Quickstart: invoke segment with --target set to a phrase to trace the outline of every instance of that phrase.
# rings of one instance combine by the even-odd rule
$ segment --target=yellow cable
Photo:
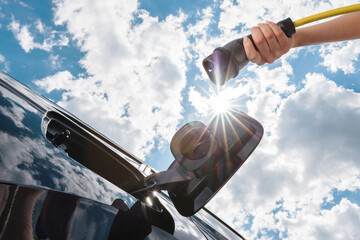
[[[360,11],[360,4],[355,4],[353,5],[347,6],[335,9],[320,13],[310,16],[294,21],[295,28],[296,27],[309,23],[323,19],[339,15],[357,11]]]

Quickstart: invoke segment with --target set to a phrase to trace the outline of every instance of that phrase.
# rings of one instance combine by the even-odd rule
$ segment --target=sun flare
[[[227,112],[232,106],[231,107],[231,102],[228,96],[224,94],[218,93],[220,94],[213,95],[211,98],[211,107],[215,114],[222,114]]]

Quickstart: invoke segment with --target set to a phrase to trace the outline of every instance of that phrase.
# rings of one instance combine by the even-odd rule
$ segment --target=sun
[[[208,89],[206,89],[200,86],[198,87],[203,91],[199,92],[193,89],[192,97],[191,101],[197,103],[193,105],[199,113],[204,116],[210,116],[212,117],[222,115],[231,115],[231,113],[234,109],[238,110],[246,108],[244,104],[244,98],[246,98],[246,95],[240,93],[235,89],[231,86],[221,87],[211,85]]]
[[[229,96],[221,92],[220,93],[212,95],[210,101],[211,107],[214,113],[217,114],[223,114],[229,111],[232,107],[232,105]]]

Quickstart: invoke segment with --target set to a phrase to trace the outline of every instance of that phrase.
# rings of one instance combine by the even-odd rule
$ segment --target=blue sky
[[[127,1],[98,1],[82,0],[30,1],[0,0],[0,68],[14,77],[60,105],[157,169],[164,170],[173,160],[168,144],[176,130],[189,121],[197,120],[208,123],[214,103],[223,100],[232,102],[235,107],[260,121],[266,132],[260,145],[246,163],[207,206],[242,234],[251,239],[354,239],[360,235],[360,223],[359,190],[360,186],[359,135],[360,107],[359,40],[325,45],[294,49],[271,65],[257,66],[250,64],[234,79],[218,90],[209,82],[200,62],[216,48],[231,40],[248,34],[251,27],[265,20],[278,21],[289,16],[294,20],[319,12],[355,3],[357,1],[289,1],[281,0],[267,1],[259,0],[247,1]]]

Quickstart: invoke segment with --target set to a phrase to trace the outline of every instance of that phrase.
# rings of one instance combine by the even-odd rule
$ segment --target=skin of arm
[[[307,27],[297,29],[295,34],[289,39],[278,26],[272,22],[261,23],[251,29],[251,32],[254,42],[258,49],[258,51],[256,51],[254,46],[250,40],[245,36],[243,44],[248,60],[256,64],[261,65],[267,63],[271,63],[286,53],[292,48],[310,45],[314,45],[332,42],[356,39],[360,38],[360,12],[354,12],[341,16],[330,21]]]

